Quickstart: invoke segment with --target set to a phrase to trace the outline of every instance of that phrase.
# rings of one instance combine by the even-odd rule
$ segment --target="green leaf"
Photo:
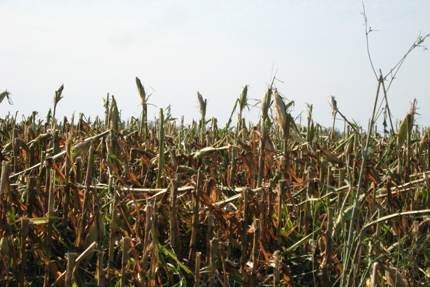
[[[246,283],[245,282],[243,278],[236,274],[230,274],[230,279],[234,281],[238,282],[242,284]]]
[[[193,275],[192,271],[190,270],[177,259],[176,255],[169,250],[164,247],[159,243],[158,242],[159,251],[175,260],[182,269],[189,274]]]
[[[318,229],[306,236],[302,239],[297,242],[291,246],[287,248],[286,249],[284,253],[283,251],[283,256],[287,255],[285,254],[294,250],[303,244],[307,241],[312,238],[313,235],[318,235],[320,233],[321,229]]]
[[[15,217],[14,212],[11,210],[10,209],[7,213],[8,220],[9,224],[13,224],[11,225],[16,226]]]
[[[343,211],[341,215],[339,215],[335,223],[335,226],[339,226],[339,224],[343,224],[346,220],[350,220],[352,215],[353,210],[353,206],[349,206],[345,211]]]
[[[119,163],[124,166],[125,164],[121,161],[120,161],[116,155],[112,154],[110,154],[109,157],[110,159],[115,160]]]

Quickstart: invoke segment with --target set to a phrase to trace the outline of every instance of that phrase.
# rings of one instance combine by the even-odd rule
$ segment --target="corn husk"
[[[420,140],[419,147],[420,153],[423,152],[424,148],[426,147],[429,136],[430,129],[427,129],[422,136]]]
[[[355,135],[353,135],[348,141],[345,146],[344,151],[345,155],[348,155],[352,153],[355,139]]]
[[[240,111],[244,111],[242,110],[246,107],[248,107],[248,99],[247,97],[248,85],[246,85],[243,90],[240,97],[239,102]]]
[[[119,113],[116,101],[113,95],[112,97],[110,109],[110,114],[109,112],[110,118],[111,128],[113,128],[115,130],[119,129],[118,128],[119,117]]]
[[[146,105],[147,103],[146,104],[147,99],[145,90],[142,84],[141,83],[140,79],[137,76],[136,79],[136,83],[139,94],[141,98],[141,102],[142,106]]]
[[[61,85],[59,89],[55,92],[54,99],[54,106],[58,104],[59,101],[63,98],[62,94],[63,88],[64,90],[64,85]]]
[[[106,99],[102,97],[102,104],[104,108],[105,106],[106,110],[109,106],[109,98]]]
[[[416,100],[415,98],[411,106],[410,112],[406,115],[404,119],[400,125],[398,131],[398,145],[399,147],[403,146],[407,138],[407,134],[411,132],[413,127],[414,121],[414,116],[416,112]]]
[[[202,96],[198,91],[197,94],[199,105],[200,113],[203,119],[204,117],[205,119],[206,111],[206,103],[205,99],[204,101]]]
[[[401,147],[404,143],[406,141],[408,130],[409,120],[410,116],[411,115],[407,114],[402,122],[399,127],[398,132],[398,146]]]
[[[279,95],[277,91],[277,89],[275,89],[274,94],[274,101],[273,106],[275,113],[275,121],[279,126],[282,129],[284,137],[286,136],[288,128],[289,123],[291,119],[291,115],[287,112],[288,107],[290,107],[294,103],[293,101],[288,103],[286,107],[282,99]]]
[[[213,153],[217,151],[223,150],[227,150],[231,147],[227,146],[222,147],[218,148],[215,148],[210,146],[202,149],[196,152],[194,156],[195,156],[196,159],[200,159],[206,156],[210,156]]]
[[[332,109],[332,115],[335,115],[336,114],[338,110],[337,103],[334,96],[331,95],[330,98],[330,105]]]
[[[70,152],[73,159],[75,159],[83,154],[86,154],[88,151],[92,143],[92,140],[87,140],[89,141],[84,141],[79,143],[74,146],[71,147],[71,151]]]
[[[409,113],[408,128],[409,133],[411,132],[414,124],[414,116],[416,113],[416,100],[415,98],[411,106],[411,108]]]
[[[270,86],[266,91],[266,92],[263,99],[261,106],[263,120],[264,119],[268,118],[268,110],[270,106],[272,93],[272,86]]]
[[[312,119],[312,111],[313,105],[311,104],[307,104],[307,122],[310,122]]]
[[[290,124],[292,121],[292,117],[290,113],[288,113],[288,109],[293,105],[294,105],[294,101],[290,101],[287,105],[285,105],[282,99],[279,95],[277,91],[277,89],[275,89],[274,94],[274,101],[273,106],[275,113],[275,118],[274,120],[282,130],[283,132],[284,138],[287,134],[289,129]]]
[[[287,116],[286,109],[285,105],[283,101],[279,95],[277,91],[277,89],[275,89],[274,92],[274,100],[273,105],[275,112],[276,120],[275,120],[281,128],[286,125],[287,120]]]

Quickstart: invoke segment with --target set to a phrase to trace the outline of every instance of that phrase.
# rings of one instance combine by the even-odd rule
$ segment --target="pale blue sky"
[[[199,118],[197,90],[208,100],[207,118],[217,117],[222,126],[227,121],[236,100],[245,85],[249,85],[249,98],[261,99],[270,80],[273,65],[280,81],[275,83],[282,95],[296,103],[292,113],[296,117],[302,112],[302,124],[306,117],[306,103],[314,104],[314,120],[327,127],[331,125],[331,110],[328,102],[330,95],[335,95],[342,114],[366,127],[371,114],[377,85],[367,57],[361,1],[344,1],[0,1],[0,91],[10,90],[15,106],[9,106],[6,101],[0,104],[0,117],[18,110],[20,119],[36,110],[43,119],[53,104],[54,91],[64,83],[64,96],[56,110],[59,118],[82,112],[88,117],[103,116],[104,110],[101,99],[108,93],[115,95],[123,118],[139,117],[141,111],[140,100],[135,83],[136,75],[140,78],[148,93],[154,93],[148,102],[156,106],[149,106],[150,119],[158,115],[159,108],[165,108],[171,103],[173,116],[185,115],[186,122]],[[369,27],[378,32],[370,33],[370,45],[375,67],[385,74],[399,61],[419,35],[430,34],[430,1],[365,1]],[[389,91],[389,103],[395,120],[404,118],[414,98],[418,99],[418,125],[430,126],[430,114],[425,111],[430,105],[430,52],[419,48],[410,54]],[[245,113],[246,119],[257,123],[260,108]],[[343,127],[343,123],[338,120],[337,125]]]

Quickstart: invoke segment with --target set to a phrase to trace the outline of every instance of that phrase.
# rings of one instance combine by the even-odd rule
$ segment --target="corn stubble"
[[[270,84],[261,103],[262,118],[259,124],[246,126],[241,112],[247,106],[247,85],[238,99],[239,115],[236,127],[218,128],[216,119],[206,121],[207,101],[198,93],[201,118],[190,125],[177,125],[168,110],[160,109],[160,117],[156,123],[147,123],[147,96],[140,80],[135,78],[143,108],[140,120],[121,121],[115,97],[103,99],[106,114],[104,120],[84,121],[82,116],[77,125],[65,121],[36,122],[34,115],[19,124],[11,116],[1,121],[1,133],[0,238],[0,285],[18,286],[175,286],[336,286],[343,275],[348,285],[361,286],[420,286],[429,282],[430,256],[429,216],[430,211],[429,180],[430,150],[429,129],[421,130],[414,128],[415,102],[395,134],[370,134],[368,158],[360,181],[362,147],[368,134],[346,120],[345,133],[322,129],[312,118],[313,105],[309,105],[307,126],[296,125],[289,111],[294,102],[286,102]],[[351,246],[347,246],[352,212],[359,181],[361,191],[355,216]],[[331,103],[334,116],[340,112],[333,97]],[[56,93],[54,109],[61,98],[62,86]]]

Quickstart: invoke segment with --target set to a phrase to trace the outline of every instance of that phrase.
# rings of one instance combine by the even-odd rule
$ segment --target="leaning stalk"
[[[349,229],[348,236],[348,240],[346,246],[346,250],[345,252],[346,256],[344,260],[342,277],[341,278],[340,286],[345,286],[345,275],[348,269],[350,259],[352,251],[352,243],[354,239],[353,236],[353,231],[355,224],[355,219],[357,212],[357,208],[358,208],[361,189],[361,185],[363,180],[364,171],[368,155],[368,151],[370,139],[372,132],[373,127],[375,120],[375,115],[378,99],[381,84],[384,80],[380,71],[380,77],[378,83],[377,91],[371,120],[369,126],[369,130],[367,134],[366,143],[362,155],[362,161],[357,188],[357,192],[354,199],[353,208]]]

